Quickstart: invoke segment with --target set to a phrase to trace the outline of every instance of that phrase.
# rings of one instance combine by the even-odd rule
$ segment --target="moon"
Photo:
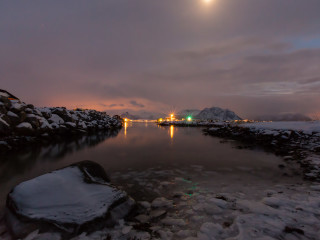
[[[212,0],[203,0],[204,3],[208,3],[207,4],[212,2]]]

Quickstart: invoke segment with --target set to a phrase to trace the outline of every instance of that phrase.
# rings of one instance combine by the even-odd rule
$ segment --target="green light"
[[[190,116],[188,116],[187,119],[187,121],[192,121],[192,117]]]

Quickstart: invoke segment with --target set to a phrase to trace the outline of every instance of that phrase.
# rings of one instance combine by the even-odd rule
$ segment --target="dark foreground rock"
[[[59,231],[67,239],[82,232],[90,232],[107,227],[112,226],[129,214],[135,204],[134,200],[125,193],[109,183],[109,179],[103,168],[99,165],[90,161],[84,161],[59,170],[54,171],[21,183],[15,187],[7,196],[7,204],[6,220],[9,228],[14,236],[18,238],[23,237],[36,229],[47,232],[50,231]]]

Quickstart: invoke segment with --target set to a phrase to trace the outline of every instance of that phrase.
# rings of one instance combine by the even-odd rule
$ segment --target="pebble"
[[[149,216],[142,214],[135,217],[135,220],[136,218],[139,222],[144,223],[148,222],[150,218]]]
[[[132,227],[133,226],[124,226],[126,227],[122,228],[121,233],[122,231],[122,234],[126,235],[127,234],[131,231]]]
[[[166,225],[170,225],[169,226],[171,225],[176,226],[185,226],[186,224],[186,222],[182,219],[177,219],[168,217],[160,221],[164,224]]]
[[[158,198],[154,199],[152,203],[151,204],[152,207],[155,208],[168,207],[172,207],[172,200],[169,200],[163,197]]]

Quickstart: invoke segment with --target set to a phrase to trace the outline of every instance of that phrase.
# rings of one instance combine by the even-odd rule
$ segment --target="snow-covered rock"
[[[63,124],[64,122],[64,121],[61,117],[56,114],[51,114],[51,117],[47,120],[51,123],[59,124]]]
[[[34,133],[34,130],[31,124],[27,122],[24,122],[20,123],[20,124],[16,126],[16,130],[17,134],[22,135],[29,135]]]
[[[84,161],[59,170],[54,171],[19,184],[8,194],[7,201],[7,207],[12,214],[7,219],[13,232],[18,236],[25,233],[26,229],[22,227],[16,228],[16,221],[28,228],[32,222],[38,229],[46,228],[59,229],[63,232],[70,234],[76,234],[83,231],[88,231],[97,227],[112,225],[127,215],[132,209],[134,202],[125,192],[118,189],[109,183],[109,179],[101,166],[91,161]],[[17,216],[16,220],[12,216]]]
[[[19,125],[15,126],[19,129],[25,128],[26,129],[32,129],[32,125],[31,124],[27,122],[22,122],[24,123],[20,123]]]

